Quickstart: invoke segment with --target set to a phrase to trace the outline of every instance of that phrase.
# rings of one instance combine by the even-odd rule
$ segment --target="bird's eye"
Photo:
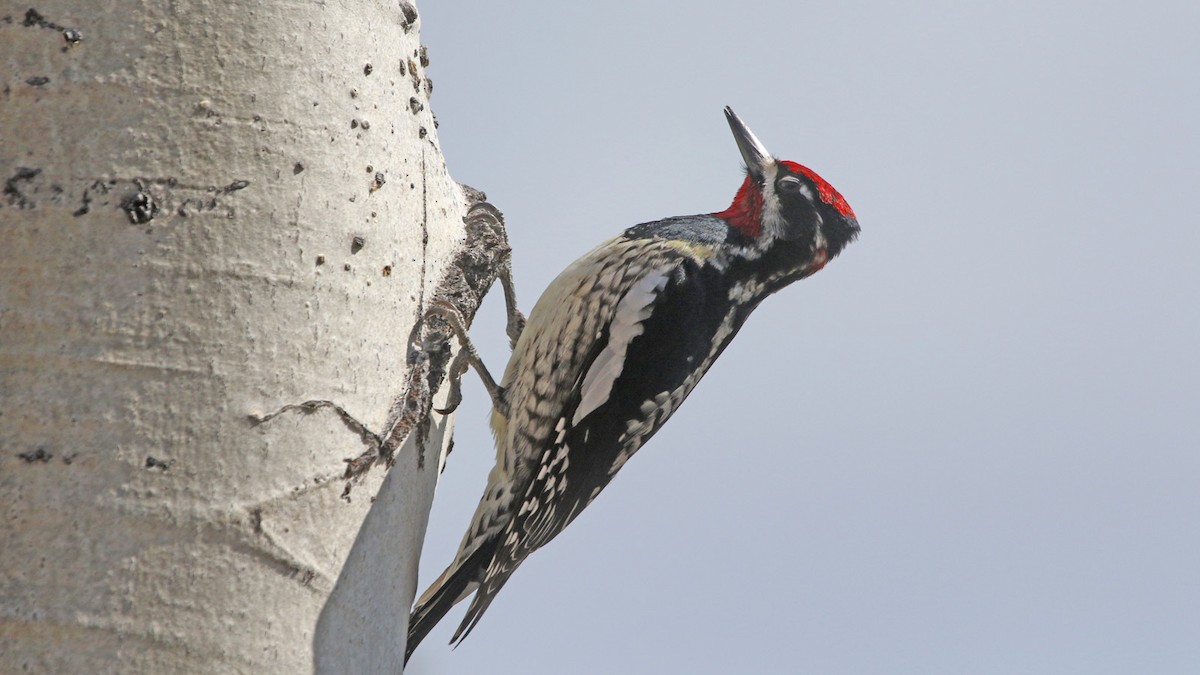
[[[778,187],[781,192],[788,193],[796,193],[801,191],[802,184],[798,178],[790,176],[786,176],[779,181]]]
[[[785,194],[799,194],[809,201],[813,201],[813,193],[810,187],[797,177],[788,175],[781,178],[777,183],[777,188],[780,193]]]

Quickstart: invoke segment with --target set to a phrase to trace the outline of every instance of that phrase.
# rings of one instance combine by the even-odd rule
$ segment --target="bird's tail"
[[[449,566],[430,586],[417,601],[409,619],[405,663],[421,642],[450,609],[478,588],[480,575],[485,568],[484,564],[493,547],[483,546],[465,559]]]
[[[482,588],[478,590],[459,626],[452,637],[450,643],[456,647],[467,637],[477,624],[492,601],[503,582],[503,579],[499,584],[485,583]]]

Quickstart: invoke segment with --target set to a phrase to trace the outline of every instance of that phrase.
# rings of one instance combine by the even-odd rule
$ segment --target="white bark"
[[[317,659],[328,672],[398,671],[404,652],[404,631],[437,463],[452,421],[436,415],[425,445],[430,460],[417,470],[416,433],[397,454],[393,472],[377,467],[343,499],[343,461],[365,449],[332,412],[284,415],[256,428],[246,418],[308,399],[332,399],[377,432],[404,386],[413,325],[443,277],[463,235],[461,194],[446,172],[428,105],[417,26],[396,0],[329,3],[132,0],[46,0],[29,16],[26,3],[0,12],[0,115],[0,306],[0,672],[307,672]]]

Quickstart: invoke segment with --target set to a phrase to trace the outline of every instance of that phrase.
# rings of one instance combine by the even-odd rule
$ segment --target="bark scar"
[[[403,393],[392,401],[383,431],[377,434],[334,401],[312,400],[284,406],[269,414],[248,416],[252,426],[262,425],[283,414],[298,413],[306,416],[326,410],[333,412],[347,429],[356,436],[366,449],[355,457],[344,459],[346,466],[342,476],[346,483],[342,498],[349,500],[351,489],[380,461],[389,468],[395,464],[397,450],[415,430],[420,441],[416,461],[417,470],[425,469],[424,441],[432,425],[433,395],[442,386],[449,373],[455,335],[448,323],[438,315],[429,313],[423,283],[425,267],[422,263],[422,289],[418,301],[418,312],[410,338],[409,366]],[[489,289],[504,272],[511,269],[511,254],[502,213],[487,201],[483,192],[463,186],[469,207],[465,222],[466,239],[428,304],[445,303],[457,309],[469,326]],[[423,246],[428,244],[428,231],[424,229]]]

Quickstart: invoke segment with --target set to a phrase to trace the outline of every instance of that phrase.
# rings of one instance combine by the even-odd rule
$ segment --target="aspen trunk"
[[[370,429],[381,432],[395,414],[422,338],[419,320],[463,240],[463,195],[445,170],[430,109],[416,14],[409,3],[190,2],[161,0],[52,0],[0,10],[0,170],[0,461],[0,672],[278,672],[399,670],[421,542],[442,448],[449,440],[452,419],[435,415],[395,453],[395,470],[373,469],[347,490],[344,461],[365,451],[363,443],[332,410],[282,415],[256,427],[248,419],[309,398],[335,401]]]

